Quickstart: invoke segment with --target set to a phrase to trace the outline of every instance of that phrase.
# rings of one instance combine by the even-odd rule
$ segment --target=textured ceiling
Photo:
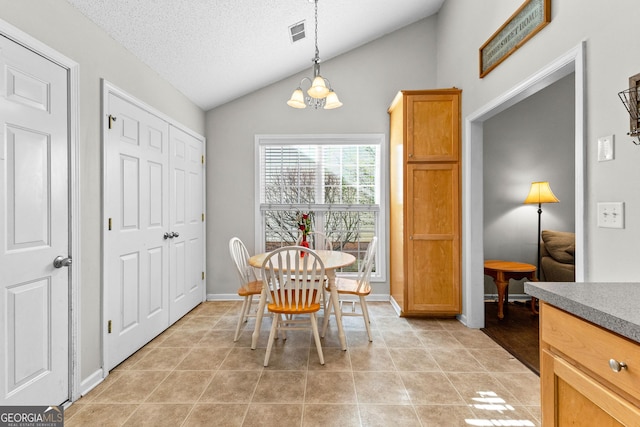
[[[141,60],[153,69],[204,110],[208,110],[311,67],[311,59],[314,55],[314,3],[307,0],[67,0],[80,11]],[[386,34],[438,12],[444,0],[318,0],[318,44],[321,60],[327,60]],[[306,38],[294,44],[290,40],[288,27],[304,20],[307,31]]]

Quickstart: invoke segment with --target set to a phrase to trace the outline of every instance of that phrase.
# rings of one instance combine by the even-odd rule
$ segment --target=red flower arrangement
[[[310,213],[304,213],[298,212],[297,215],[297,223],[302,235],[306,237],[311,231],[311,218]]]
[[[297,215],[297,224],[299,229],[302,234],[302,239],[299,245],[305,247],[309,248],[309,244],[307,240],[307,236],[311,231],[311,217],[310,213],[306,213],[298,212]]]

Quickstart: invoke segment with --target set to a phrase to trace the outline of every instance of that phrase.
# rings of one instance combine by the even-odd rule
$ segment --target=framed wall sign
[[[551,21],[551,0],[526,0],[520,7],[479,49],[479,66],[480,78],[482,78],[513,53],[542,29]]]

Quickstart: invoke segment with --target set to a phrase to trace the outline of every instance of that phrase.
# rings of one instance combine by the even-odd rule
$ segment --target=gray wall
[[[64,0],[0,0],[0,17],[80,63],[81,213],[82,253],[81,358],[80,365],[83,378],[101,367],[100,213],[101,209],[100,78],[105,78],[207,138],[207,210],[208,268],[207,291],[211,294],[235,293],[236,284],[228,262],[227,239],[238,234],[253,249],[254,231],[254,135],[273,133],[388,133],[387,108],[397,90],[456,86],[462,88],[462,119],[494,100],[586,39],[587,45],[587,163],[586,167],[587,279],[595,281],[639,281],[640,265],[636,260],[640,238],[640,167],[640,149],[627,138],[628,116],[616,94],[627,86],[628,77],[640,72],[640,61],[632,53],[640,48],[635,26],[623,24],[630,11],[635,9],[637,0],[619,0],[605,4],[595,0],[571,0],[553,1],[552,22],[482,80],[478,76],[478,49],[521,4],[523,0],[495,0],[487,1],[446,0],[440,13],[323,64],[322,69],[340,95],[345,107],[331,111],[292,110],[284,104],[302,76],[310,74],[309,70],[211,111],[205,115],[171,86],[98,29]],[[626,201],[626,227],[622,230],[596,228],[596,202],[601,201]],[[616,160],[598,164],[596,142],[598,136],[616,135]],[[384,286],[375,288],[375,292],[389,291]]]
[[[107,80],[200,134],[204,133],[205,113],[165,81],[82,15],[65,0],[0,0],[0,18],[30,35],[78,63],[80,78],[79,121],[81,216],[80,220],[82,280],[80,284],[81,309],[81,358],[80,363],[81,375],[83,379],[102,368],[101,330],[102,291],[101,284],[101,196],[102,147],[101,142],[101,77]]]
[[[238,285],[228,252],[228,240],[236,235],[244,241],[250,252],[254,252],[255,228],[255,199],[254,138],[256,134],[329,134],[352,133],[384,133],[388,137],[389,123],[387,109],[398,90],[435,88],[435,71],[436,17],[431,17],[390,34],[348,53],[322,63],[322,74],[331,81],[344,106],[335,110],[292,109],[285,103],[302,77],[311,75],[311,67],[305,71],[240,99],[207,112],[207,186],[208,190],[207,211],[208,270],[207,291],[212,298],[235,295]],[[389,294],[389,282],[374,284],[373,293]],[[388,258],[383,248],[384,260]],[[388,170],[388,165],[384,165],[383,170]],[[389,195],[383,195],[385,201]]]
[[[517,261],[537,265],[537,226],[538,222],[537,205],[523,205],[532,181],[548,181],[560,203],[543,205],[542,229],[574,231],[575,216],[574,163],[575,152],[574,139],[574,74],[570,75],[484,122],[483,162],[484,172],[483,186],[484,202],[484,258]],[[512,281],[509,291],[511,296],[523,293],[522,281]],[[485,276],[485,294],[496,294],[496,288],[491,278]]]
[[[640,147],[634,145],[626,134],[629,128],[629,117],[616,93],[628,87],[628,78],[640,72],[640,60],[630,52],[638,52],[640,46],[634,26],[622,24],[637,5],[637,0],[619,0],[605,4],[596,0],[565,0],[552,2],[552,22],[481,80],[478,75],[478,49],[505,21],[522,4],[522,0],[494,0],[488,3],[463,0],[446,0],[438,17],[438,86],[458,86],[463,88],[462,111],[463,118],[481,109],[584,41],[586,41],[586,177],[585,181],[586,265],[585,279],[589,281],[640,281],[640,263],[636,262],[640,243],[640,167]],[[626,229],[597,228],[597,202],[604,201],[625,201]],[[597,162],[597,137],[615,134],[615,160],[601,163]]]

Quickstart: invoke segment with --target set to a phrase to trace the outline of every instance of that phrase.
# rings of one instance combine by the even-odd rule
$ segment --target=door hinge
[[[109,334],[112,333],[112,321],[110,320],[108,320],[108,332]]]
[[[113,115],[108,115],[108,129],[112,129],[113,122],[117,121],[116,120],[116,117],[112,116]]]
[[[206,273],[202,272],[202,280],[206,279],[205,278],[205,274]]]
[[[205,220],[205,215],[206,214],[202,213],[202,222],[206,221]]]
[[[201,163],[204,164],[205,162],[205,157],[203,154],[201,157]]]
[[[112,218],[108,218],[108,230],[111,231],[112,229]]]

